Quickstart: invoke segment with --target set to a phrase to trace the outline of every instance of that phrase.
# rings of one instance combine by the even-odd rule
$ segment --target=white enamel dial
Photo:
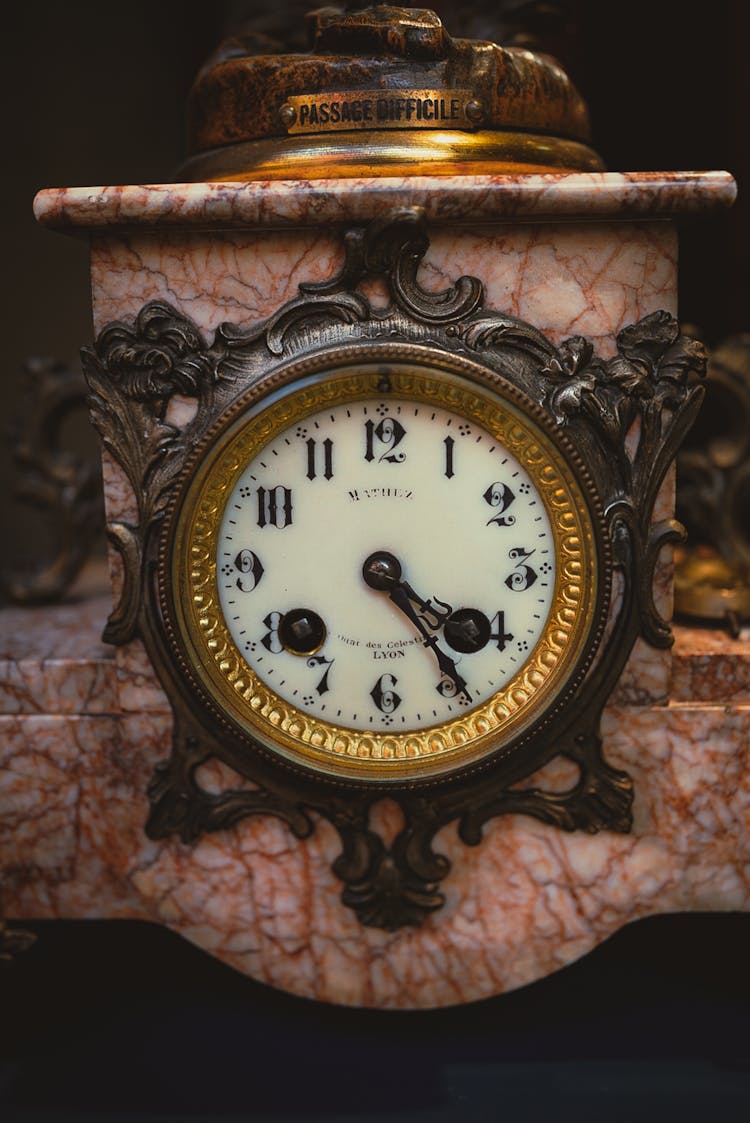
[[[339,727],[383,733],[423,729],[453,720],[481,705],[509,683],[529,659],[548,621],[555,587],[555,547],[547,509],[530,475],[502,443],[472,420],[424,401],[375,397],[332,405],[278,431],[246,464],[228,494],[217,539],[216,578],[223,618],[237,650],[259,680],[297,710]]]

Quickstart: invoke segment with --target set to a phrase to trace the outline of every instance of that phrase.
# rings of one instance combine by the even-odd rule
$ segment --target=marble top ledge
[[[64,601],[56,604],[33,606],[6,606],[0,609],[0,714],[100,714],[116,712],[119,708],[114,648],[102,642],[101,633],[113,603],[104,561],[95,560],[87,565]]]
[[[0,714],[112,714],[120,711],[114,649],[101,641],[102,630],[111,606],[111,594],[105,592],[103,582],[98,578],[62,604],[34,608],[6,607],[0,610]],[[737,641],[729,638],[726,632],[675,625],[671,703],[676,706],[699,703],[718,705],[750,704],[750,628],[745,628]]]
[[[592,219],[658,219],[710,211],[730,206],[736,197],[736,182],[728,172],[577,173],[533,175],[433,176],[424,177],[138,185],[50,189],[39,192],[33,205],[37,221],[48,227],[70,232],[125,227],[178,227],[222,229],[303,225],[350,221],[367,221],[406,206],[421,206],[432,222],[525,221]]]
[[[674,628],[675,642],[673,649],[671,699],[673,703],[728,703],[750,704],[750,627],[744,627],[738,639],[733,639],[724,631],[698,627],[680,626]]]

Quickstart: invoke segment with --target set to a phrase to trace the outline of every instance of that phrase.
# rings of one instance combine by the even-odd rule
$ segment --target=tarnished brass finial
[[[180,174],[187,179],[325,178],[346,176],[601,170],[601,160],[589,146],[589,121],[585,103],[555,60],[522,48],[451,37],[433,11],[379,5],[354,12],[325,7],[309,14],[311,53],[260,53],[257,37],[235,37],[223,44],[198,75],[190,100],[190,156]]]

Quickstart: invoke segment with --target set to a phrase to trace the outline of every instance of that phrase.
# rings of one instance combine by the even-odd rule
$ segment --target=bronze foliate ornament
[[[332,869],[344,884],[342,899],[365,924],[389,929],[418,924],[444,901],[439,885],[450,865],[432,846],[438,830],[455,820],[464,843],[477,845],[488,820],[503,813],[526,813],[565,830],[630,830],[633,782],[603,758],[600,716],[639,635],[658,648],[672,644],[670,628],[652,603],[654,569],[661,546],[681,538],[679,523],[651,521],[657,492],[701,401],[705,353],[665,311],[655,313],[618,333],[616,357],[604,361],[581,336],[555,346],[532,325],[484,307],[481,281],[464,276],[443,293],[426,292],[416,278],[428,241],[418,209],[345,233],[345,267],[331,282],[301,285],[299,295],[260,325],[222,325],[209,346],[191,321],[161,301],[144,306],[133,324],[111,323],[83,353],[93,422],[139,498],[135,524],[110,523],[109,536],[123,557],[126,583],[106,634],[115,643],[141,637],[174,710],[173,751],[151,780],[148,834],[155,839],[177,833],[186,842],[257,813],[282,817],[299,839],[311,835],[318,815],[334,824],[343,848]],[[389,647],[373,639],[368,656],[379,677],[362,696],[370,718],[325,709],[342,681],[325,639],[357,648],[350,666],[366,666],[358,633],[306,601],[296,614],[263,601],[263,629],[243,636],[245,608],[230,607],[235,588],[243,606],[273,588],[276,543],[303,521],[305,504],[289,480],[254,477],[256,464],[288,456],[323,490],[344,463],[414,463],[427,446],[438,451],[439,495],[456,482],[473,446],[516,461],[516,476],[502,474],[478,497],[482,534],[495,535],[507,596],[539,597],[538,623],[527,641],[488,604],[453,603],[447,570],[425,579],[393,539],[361,544],[362,594],[372,621],[403,621],[421,675],[434,675],[434,721],[422,712],[403,719],[411,701],[394,660],[381,670],[376,653]],[[564,793],[521,785],[557,755],[575,762],[580,778]],[[372,827],[371,808],[386,795],[400,806],[405,826],[389,846]],[[213,794],[201,787],[196,771],[216,757],[244,778],[233,789]],[[196,413],[181,430],[167,422],[167,403],[175,392],[196,398]],[[392,302],[386,310],[373,308],[359,284],[374,274],[385,280]],[[488,652],[497,660],[499,681],[478,691],[470,668]],[[235,504],[268,537],[234,542],[231,524]],[[571,628],[570,659],[555,679],[558,639],[557,617]],[[336,441],[312,434],[326,411]],[[407,510],[416,499],[393,494],[388,510]],[[613,572],[621,574],[622,598],[609,605]],[[410,424],[436,437],[408,445]],[[480,550],[465,545],[481,586]],[[365,485],[353,482],[348,502],[355,511]],[[303,569],[315,555],[305,548],[299,555],[300,589]],[[538,521],[539,546],[520,528]],[[324,572],[320,587],[346,584]],[[310,676],[308,698],[293,676]],[[639,440],[625,441],[640,424]]]

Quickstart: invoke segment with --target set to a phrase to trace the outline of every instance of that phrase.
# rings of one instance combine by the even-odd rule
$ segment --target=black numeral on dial
[[[325,666],[325,670],[320,680],[317,684],[315,689],[320,697],[329,691],[329,675],[335,659],[328,659],[323,656],[318,655],[307,658],[307,667],[312,668],[321,666]]]
[[[394,713],[401,703],[402,698],[394,691],[398,681],[396,677],[390,674],[384,674],[378,679],[370,693],[376,707],[384,714],[390,715]]]
[[[370,462],[376,459],[380,463],[402,463],[406,458],[406,452],[394,452],[406,434],[406,430],[396,418],[386,417],[376,424],[371,419],[365,422],[366,443],[365,460]]]
[[[292,524],[292,489],[278,485],[272,488],[267,489],[261,486],[257,488],[258,510],[257,524],[260,529],[268,525],[282,529]]]
[[[460,686],[452,676],[444,674],[436,686],[436,691],[444,698],[450,699],[455,698],[460,695],[468,701],[470,696],[465,686]]]
[[[525,561],[534,554],[535,550],[530,551],[519,547],[510,550],[508,555],[511,560],[516,562],[515,567],[505,580],[505,585],[512,591],[524,591],[533,586],[539,574]]]
[[[505,615],[504,611],[500,610],[495,615],[490,623],[492,630],[489,638],[495,641],[499,651],[503,652],[507,644],[514,639],[514,635],[505,631]]]
[[[333,441],[329,438],[324,439],[320,445],[314,438],[310,438],[306,441],[307,457],[307,478],[312,481],[316,478],[319,469],[323,478],[330,480],[333,476]]]
[[[249,549],[241,549],[234,559],[234,565],[241,575],[236,582],[236,587],[243,592],[252,592],[258,585],[264,572],[264,568],[257,555]]]
[[[454,449],[455,441],[453,437],[447,436],[443,441],[445,448],[445,464],[444,475],[449,479],[453,478],[454,474]]]
[[[272,611],[264,618],[263,623],[269,630],[266,634],[261,637],[260,642],[268,651],[274,654],[278,654],[282,652],[284,648],[279,636],[279,628],[282,618],[282,613],[276,611]]]
[[[497,514],[486,522],[488,526],[494,524],[501,527],[512,526],[515,522],[515,516],[506,514],[516,497],[510,487],[502,482],[496,481],[490,485],[483,494],[483,498],[489,506],[497,509]]]

